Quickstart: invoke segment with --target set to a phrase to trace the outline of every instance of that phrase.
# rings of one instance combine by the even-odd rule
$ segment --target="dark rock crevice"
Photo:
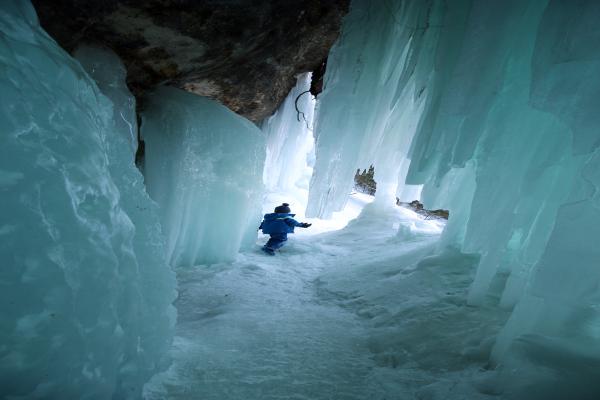
[[[100,2],[81,0],[59,0],[55,1],[33,0],[43,27],[69,52],[81,43],[91,43],[109,47],[120,56],[128,70],[128,85],[141,103],[144,93],[159,84],[167,84],[201,95],[216,99],[234,111],[256,122],[272,114],[293,86],[297,74],[321,69],[330,48],[338,36],[343,15],[347,12],[349,0],[333,0],[329,1],[307,0],[293,2],[280,0],[207,0],[203,1],[181,0],[107,0]]]

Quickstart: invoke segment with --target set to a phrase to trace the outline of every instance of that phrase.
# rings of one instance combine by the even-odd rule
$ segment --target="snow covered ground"
[[[443,225],[436,221],[425,221],[412,211],[397,207],[384,211],[375,208],[367,195],[354,194],[344,212],[337,214],[335,223],[313,220],[314,226],[291,237],[288,243],[275,258],[264,255],[258,247],[267,239],[260,234],[256,249],[240,254],[236,262],[178,269],[179,297],[176,303],[179,313],[175,343],[172,351],[173,365],[146,385],[145,398],[152,399],[475,399],[489,397],[480,392],[494,392],[485,386],[488,373],[485,369],[493,337],[507,316],[466,306],[467,289],[472,277],[474,258],[457,254],[431,257]],[[276,205],[281,199],[272,194],[268,200]]]

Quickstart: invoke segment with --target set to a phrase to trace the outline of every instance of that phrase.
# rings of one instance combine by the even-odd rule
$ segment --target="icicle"
[[[440,33],[435,28],[416,33],[415,27],[435,22],[441,7],[433,7],[430,14],[423,13],[422,2],[389,2],[385,8],[379,3],[366,0],[352,2],[351,10],[344,22],[343,35],[330,54],[323,93],[319,96],[318,115],[315,125],[316,147],[316,165],[311,183],[307,215],[329,218],[333,212],[342,209],[352,188],[354,174],[357,168],[374,165],[378,189],[377,193],[378,203],[387,206],[394,206],[402,165],[407,160],[411,143],[428,100],[427,84],[430,79],[434,61],[433,44]]]

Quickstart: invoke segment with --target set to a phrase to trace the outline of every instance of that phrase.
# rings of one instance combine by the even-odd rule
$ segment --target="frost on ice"
[[[173,266],[187,266],[233,260],[241,246],[255,244],[256,230],[260,222],[260,201],[263,190],[262,177],[265,154],[265,139],[260,130],[249,121],[235,114],[215,101],[172,88],[160,88],[150,98],[143,114],[142,135],[146,143],[144,169],[149,194],[159,204],[163,229],[167,240],[167,256]]]
[[[163,257],[162,243],[154,205],[144,192],[141,178],[132,161],[132,142],[116,118],[117,114],[131,116],[115,101],[118,91],[108,89],[99,78],[100,90],[80,65],[56,45],[41,29],[32,6],[23,1],[6,1],[0,9],[0,67],[0,123],[2,130],[0,153],[0,203],[3,213],[0,229],[0,258],[4,263],[1,273],[0,385],[3,395],[15,398],[118,398],[139,397],[144,382],[160,368],[171,338],[175,314],[170,304],[174,297],[174,277]],[[111,54],[86,54],[84,64],[98,62],[101,68],[122,68]],[[117,96],[132,97],[124,90]]]

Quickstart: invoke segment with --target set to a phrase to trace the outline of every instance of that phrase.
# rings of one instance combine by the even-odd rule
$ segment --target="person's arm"
[[[285,220],[290,226],[306,228],[310,227],[313,224],[307,223],[303,223],[299,222],[292,218],[286,218]]]

